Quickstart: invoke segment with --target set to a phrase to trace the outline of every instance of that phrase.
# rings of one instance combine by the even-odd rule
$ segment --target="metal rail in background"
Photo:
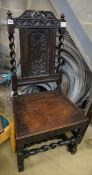
[[[74,13],[67,0],[50,0],[50,1],[52,5],[56,11],[58,16],[60,16],[62,12],[63,12],[67,20],[68,26],[67,24],[68,28],[67,29],[70,34],[70,30],[72,34],[73,32],[75,37],[71,39],[73,39],[73,40],[77,38],[77,40],[80,46],[78,46],[82,48],[81,50],[81,54],[82,53],[84,58],[90,69],[92,72],[92,43],[89,39],[87,35],[83,29],[80,23]],[[83,52],[82,50],[83,49]]]
[[[61,65],[61,68],[63,71],[62,87],[62,91],[68,96],[68,98],[72,100],[75,104],[82,109],[83,109],[84,113],[88,113],[87,112],[86,106],[88,106],[89,100],[90,94],[91,96],[92,88],[92,74],[83,57],[73,41],[71,37],[67,31],[66,32],[64,35],[64,44],[62,50],[62,58],[64,62],[63,68]]]

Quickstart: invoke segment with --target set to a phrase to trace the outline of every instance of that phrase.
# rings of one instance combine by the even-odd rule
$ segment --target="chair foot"
[[[22,153],[20,152],[18,152],[17,155],[18,168],[19,172],[23,171],[24,169],[24,158]]]
[[[18,164],[18,171],[20,172],[24,171],[24,164],[22,163],[23,164]]]
[[[77,151],[77,146],[75,144],[72,144],[68,145],[68,149],[70,153],[71,151],[71,154],[75,154]]]

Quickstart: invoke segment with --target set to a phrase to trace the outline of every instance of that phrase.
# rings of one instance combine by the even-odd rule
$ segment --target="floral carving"
[[[48,31],[41,32],[39,31],[35,32],[37,31],[33,32],[32,32],[30,36],[30,47],[31,63],[32,66],[31,73],[32,76],[44,74],[49,74],[49,60],[48,45]]]

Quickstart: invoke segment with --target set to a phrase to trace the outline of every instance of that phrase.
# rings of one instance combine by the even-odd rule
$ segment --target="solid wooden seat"
[[[76,106],[62,94],[53,92],[42,92],[42,93],[31,95],[23,95],[17,98],[14,98],[13,104],[14,108],[15,119],[16,125],[15,123],[16,129],[16,139],[20,139],[23,137],[37,135],[42,134],[47,132],[51,132],[52,130],[56,131],[61,129],[65,127],[69,127],[79,123],[83,121],[83,122],[88,120],[88,118],[84,117],[82,113],[75,107]]]

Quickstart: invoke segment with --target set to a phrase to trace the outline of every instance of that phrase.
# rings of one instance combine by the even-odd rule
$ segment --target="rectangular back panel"
[[[47,29],[42,29],[36,28],[38,29],[20,29],[20,42],[21,60],[21,72],[22,78],[31,77],[31,78],[47,76],[54,75],[55,73],[55,68],[54,70],[55,62],[55,56],[56,38],[56,29],[52,29],[46,28]]]

